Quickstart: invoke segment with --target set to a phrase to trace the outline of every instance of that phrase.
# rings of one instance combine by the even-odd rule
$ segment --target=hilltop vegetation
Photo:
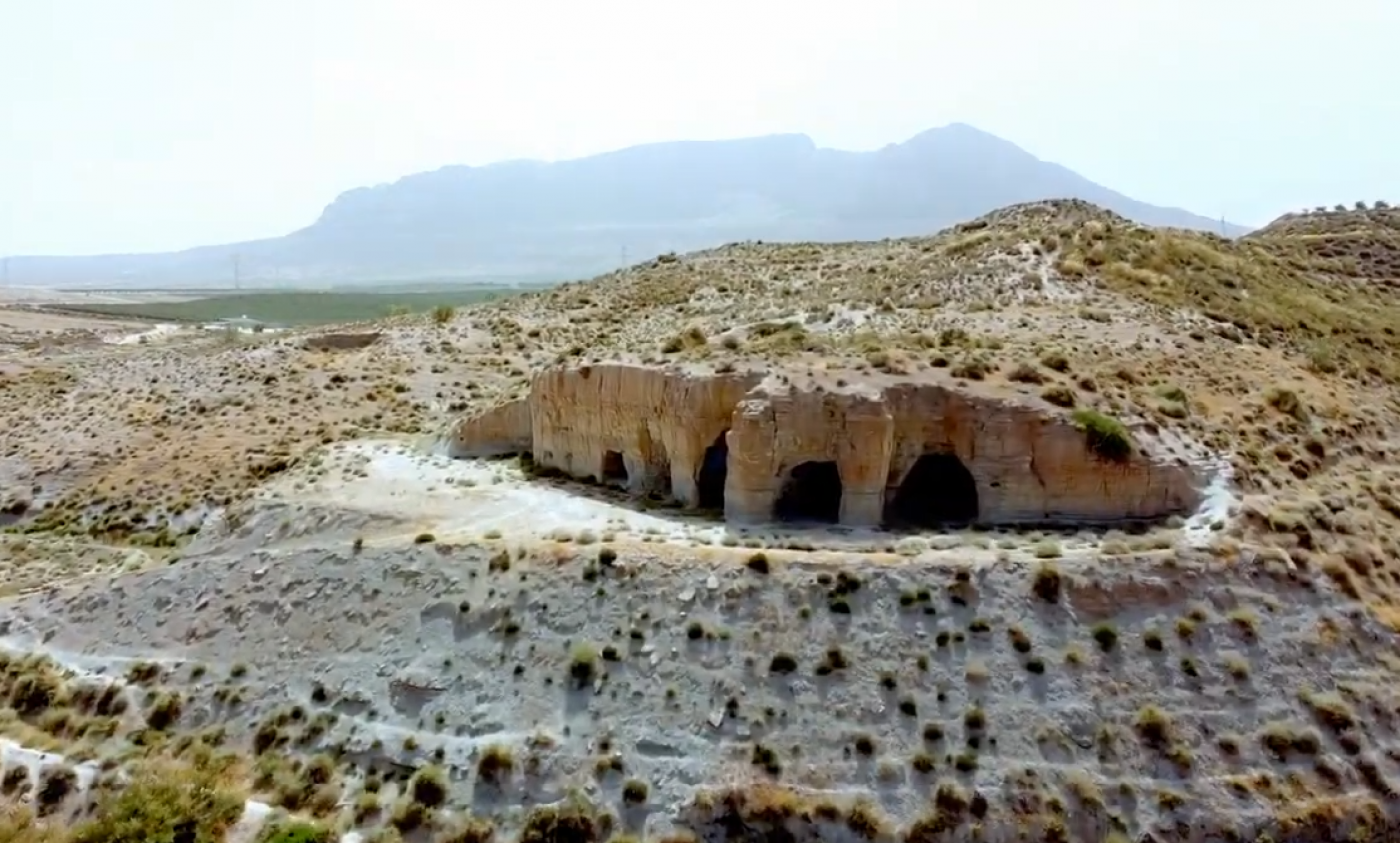
[[[1369,206],[1358,202],[1354,208],[1317,209],[1311,212],[1286,215],[1249,236],[1279,253],[1294,267],[1302,271],[1321,272],[1334,276],[1365,279],[1394,286],[1400,275],[1400,210],[1382,201]]]

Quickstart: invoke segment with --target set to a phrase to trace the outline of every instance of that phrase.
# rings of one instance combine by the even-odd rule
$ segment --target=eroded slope
[[[985,840],[1012,840],[1018,827],[1069,828],[1097,840],[1112,831],[1174,835],[1177,827],[1274,834],[1383,807],[1396,778],[1395,634],[1370,617],[1338,606],[1324,587],[1277,561],[1237,566],[1223,576],[1213,559],[1153,554],[1079,563],[920,564],[808,563],[795,554],[754,555],[742,566],[721,552],[711,554],[444,546],[377,554],[340,551],[188,560],[204,572],[197,581],[178,568],[57,591],[4,613],[8,639],[49,653],[71,666],[126,676],[135,691],[118,715],[93,711],[61,724],[34,711],[14,723],[32,744],[66,746],[75,759],[119,754],[133,727],[225,734],[224,741],[258,747],[256,792],[272,803],[331,817],[340,798],[391,813],[413,772],[434,764],[451,774],[443,817],[469,810],[510,830],[524,821],[524,808],[578,794],[627,829],[659,835],[675,824],[722,835],[722,818],[705,819],[705,806],[738,781],[767,782],[813,807],[826,800],[840,816],[866,798],[874,839],[941,812],[927,801],[938,786],[983,798]],[[295,754],[328,759],[336,796],[309,798]],[[772,803],[738,808],[748,821],[761,823]],[[80,705],[70,691],[58,691],[54,704]]]

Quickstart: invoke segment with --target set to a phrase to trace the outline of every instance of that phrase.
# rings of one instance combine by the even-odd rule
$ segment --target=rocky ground
[[[868,244],[734,247],[659,261],[590,282],[459,312],[336,329],[362,341],[317,343],[315,331],[273,336],[162,334],[123,344],[145,326],[27,320],[16,310],[0,321],[0,506],[10,530],[0,538],[0,734],[0,788],[21,811],[0,818],[0,839],[33,840],[126,840],[114,828],[167,828],[192,811],[206,839],[323,839],[321,827],[365,839],[554,839],[783,837],[1031,840],[1388,839],[1400,780],[1396,685],[1396,334],[1400,318],[1375,261],[1347,275],[1325,237],[1354,241],[1370,216],[1310,227],[1296,219],[1238,243],[1182,232],[1147,232],[1086,205],[1066,203],[1010,209],[935,238]],[[590,487],[528,478],[513,462],[452,461],[434,453],[437,438],[457,417],[521,393],[534,370],[568,359],[737,362],[844,373],[938,369],[993,390],[1048,392],[1213,449],[1230,468],[1230,483],[1191,518],[1129,533],[901,533],[727,528],[720,523]]]

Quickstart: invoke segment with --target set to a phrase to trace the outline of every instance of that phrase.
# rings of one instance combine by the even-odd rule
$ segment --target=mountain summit
[[[327,206],[314,224],[283,237],[149,255],[14,259],[11,270],[27,283],[54,284],[121,280],[133,284],[216,284],[229,281],[231,253],[239,253],[244,281],[403,279],[432,277],[581,276],[668,251],[682,252],[742,240],[859,240],[927,234],[1007,205],[1051,198],[1081,198],[1147,225],[1219,230],[1220,222],[1179,209],[1148,205],[1093,182],[1060,165],[1040,160],[1011,142],[958,122],[867,153],[820,148],[805,134],[784,134],[731,140],[652,143],[558,163],[518,160],[478,167],[452,166],[407,176],[393,183],[347,190]],[[1226,234],[1244,233],[1241,227],[1226,226]]]

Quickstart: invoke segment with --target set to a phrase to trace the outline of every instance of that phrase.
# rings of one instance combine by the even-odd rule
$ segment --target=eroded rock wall
[[[712,374],[620,364],[546,370],[534,379],[528,397],[460,422],[452,433],[452,452],[464,456],[530,451],[536,462],[579,478],[617,483],[637,493],[666,493],[690,508],[701,503],[706,450],[727,445],[727,460],[720,454],[725,518],[750,523],[770,520],[795,468],[805,463],[833,463],[839,479],[839,523],[852,526],[875,526],[886,522],[903,483],[915,512],[925,499],[931,511],[944,507],[948,520],[974,520],[988,524],[1105,522],[1156,518],[1188,511],[1198,502],[1200,481],[1191,467],[1139,447],[1126,461],[1107,461],[1090,452],[1084,435],[1060,410],[1034,402],[978,395],[943,384],[874,379],[857,385],[795,387],[779,374],[749,373]],[[915,470],[922,456],[947,456]]]
[[[1159,517],[1191,510],[1198,503],[1200,478],[1189,467],[1139,448],[1130,459],[1120,462],[1102,459],[1089,449],[1085,435],[1064,413],[1030,403],[980,399],[953,389],[904,385],[886,391],[898,433],[886,482],[892,492],[923,454],[949,452],[956,454],[974,477],[983,518],[1000,523],[1102,521]]]
[[[685,505],[694,507],[698,502],[696,483],[704,452],[728,429],[735,405],[760,381],[757,375],[695,376],[644,367],[597,366],[546,371],[535,379],[530,392],[533,450],[536,461],[577,477],[603,479],[603,461],[609,451],[620,453],[626,468],[628,489],[639,492],[667,492]]]
[[[522,398],[507,402],[462,420],[455,425],[448,444],[450,453],[455,456],[493,457],[533,451],[533,443],[531,423],[532,414],[530,398]]]
[[[696,486],[700,464],[707,448],[715,444],[730,426],[736,404],[762,379],[754,374],[696,376],[645,367],[597,366],[549,370],[537,375],[526,398],[463,420],[455,428],[449,448],[455,455],[486,456],[529,450],[537,463],[583,479],[605,480],[604,463],[610,451],[620,454],[626,471],[626,488],[639,493],[658,492],[671,495],[688,507],[699,504]]]

